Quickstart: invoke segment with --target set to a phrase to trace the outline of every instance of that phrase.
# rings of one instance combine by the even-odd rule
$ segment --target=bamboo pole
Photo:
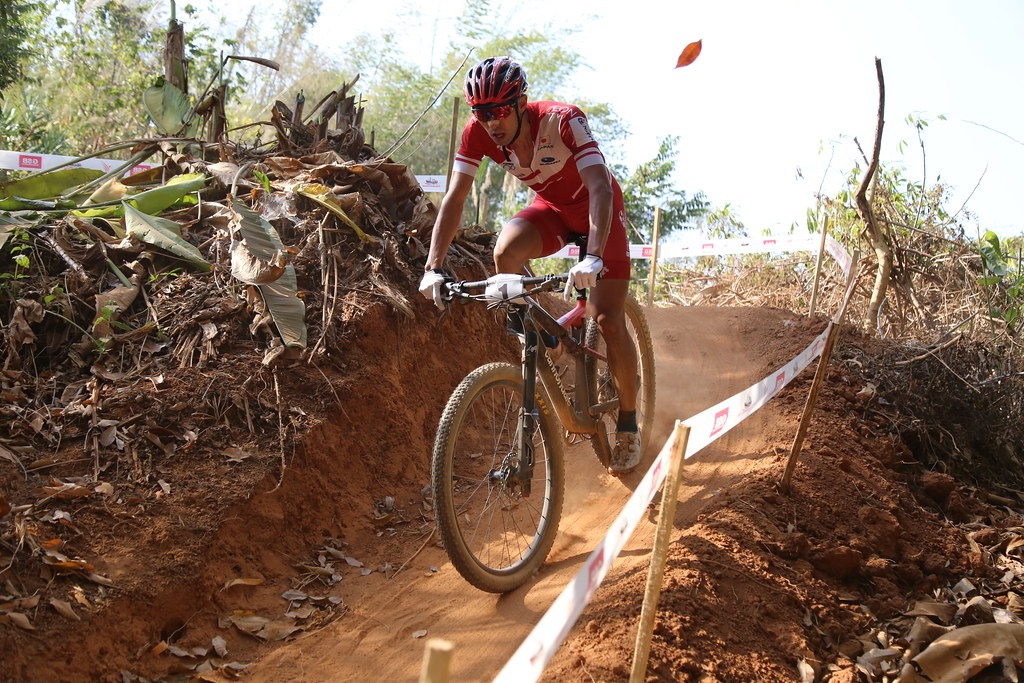
[[[690,428],[681,421],[677,421],[672,438],[672,446],[669,469],[663,486],[661,506],[656,535],[637,635],[630,679],[630,683],[642,683],[645,679],[658,601],[660,594],[670,535],[674,525],[675,511],[685,452]]]
[[[791,480],[802,446],[820,387],[823,382],[837,333],[853,291],[859,271],[857,260],[859,255],[855,253],[844,298],[832,321],[828,325],[825,344],[821,354],[809,394],[806,400],[800,423],[792,445],[789,459],[782,479],[780,483],[780,489],[785,493],[789,493],[791,489]]]
[[[453,105],[451,127],[450,137],[446,173],[446,182],[445,191],[447,191],[450,182],[456,148],[456,141],[459,134],[458,126],[459,122],[460,97],[453,97]]]
[[[455,644],[442,639],[432,639],[427,642],[422,665],[419,683],[446,683],[450,682],[449,670]]]
[[[812,316],[816,313],[817,298],[819,289],[820,276],[823,262],[826,241],[830,220],[829,216],[826,213],[821,230],[820,240],[812,286],[809,315]]]
[[[649,306],[653,305],[655,282],[656,284],[656,271],[659,246],[660,221],[661,215],[661,208],[656,206],[655,210],[653,230],[653,249],[649,273],[647,305]]]

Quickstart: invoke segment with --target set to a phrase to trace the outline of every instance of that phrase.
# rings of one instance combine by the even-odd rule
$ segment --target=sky
[[[963,222],[969,236],[990,229],[1005,237],[1024,234],[1024,215],[1015,204],[1024,174],[1024,1],[1012,0],[864,0],[840,2],[833,0],[650,0],[571,2],[494,0],[494,25],[527,28],[551,25],[578,29],[567,41],[585,63],[561,99],[608,102],[632,133],[610,161],[633,167],[654,157],[663,138],[678,136],[676,186],[689,194],[701,190],[716,208],[727,204],[752,234],[787,233],[794,222],[802,228],[819,192],[833,196],[860,155],[854,139],[869,156],[875,139],[879,92],[874,59],[881,60],[886,98],[881,161],[901,164],[909,180],[947,183],[953,188],[947,208],[954,213],[963,206],[974,215]],[[345,50],[344,34],[390,30],[410,61],[425,69],[434,68],[450,42],[464,0],[435,0],[429,3],[403,0],[324,0],[319,21],[310,37],[327,55]],[[688,43],[700,39],[704,49],[692,65],[675,69],[677,56]],[[927,120],[922,146],[906,120],[909,114]]]

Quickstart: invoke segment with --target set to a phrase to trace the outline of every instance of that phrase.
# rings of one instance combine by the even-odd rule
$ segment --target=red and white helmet
[[[527,91],[528,84],[524,70],[519,63],[507,57],[492,57],[484,60],[471,68],[466,75],[464,90],[467,103],[474,108],[482,106],[508,104]]]

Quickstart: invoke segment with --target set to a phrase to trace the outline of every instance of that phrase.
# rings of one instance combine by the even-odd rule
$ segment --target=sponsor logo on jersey
[[[574,136],[575,142],[578,147],[594,141],[594,138],[587,120],[584,116],[577,116],[570,120],[570,128]]]

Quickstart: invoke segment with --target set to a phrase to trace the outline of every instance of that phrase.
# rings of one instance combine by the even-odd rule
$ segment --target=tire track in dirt
[[[345,600],[352,611],[340,620],[278,648],[248,669],[245,678],[256,683],[275,681],[417,681],[426,639],[413,639],[413,633],[426,629],[427,638],[443,638],[456,644],[451,670],[453,681],[486,680],[494,675],[518,646],[606,532],[642,475],[639,471],[620,481],[603,472],[587,443],[567,448],[567,492],[560,532],[548,560],[537,577],[525,587],[503,597],[480,592],[467,585],[449,563],[434,534],[420,551],[422,540],[409,544],[407,568],[389,580],[376,573],[355,582]],[[662,446],[677,418],[686,418],[742,390],[794,356],[818,333],[814,328],[793,325],[794,314],[775,309],[675,307],[647,309],[655,346],[658,392],[652,451]],[[677,530],[693,520],[705,502],[756,465],[771,435],[770,410],[761,410],[686,463],[676,518]],[[638,527],[597,593],[618,580],[627,570],[647,564],[656,518],[655,509]]]

